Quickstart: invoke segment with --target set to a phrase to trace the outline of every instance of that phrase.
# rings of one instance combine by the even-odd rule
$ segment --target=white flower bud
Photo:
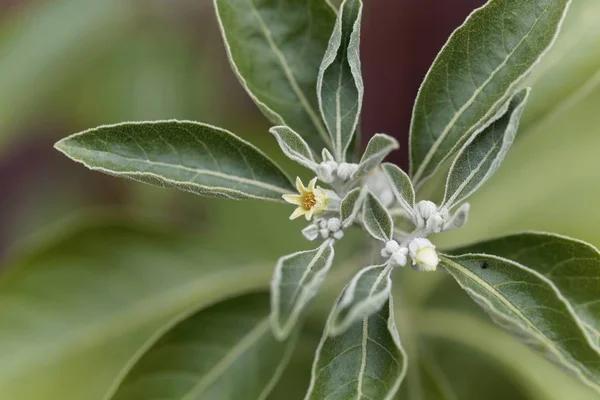
[[[436,213],[427,219],[426,225],[426,229],[429,231],[434,233],[438,233],[442,231],[442,228],[444,224],[444,219],[440,213]]]
[[[389,254],[392,254],[400,249],[400,245],[394,240],[389,240],[391,241],[386,242],[385,249]]]
[[[339,240],[343,238],[344,234],[345,233],[341,230],[337,230],[339,231],[334,232],[332,236],[336,239]]]
[[[326,229],[320,229],[319,232],[322,238],[324,239],[328,238],[330,233],[328,229],[324,228]]]
[[[327,220],[325,219],[321,219],[317,222],[319,222],[319,228],[323,229],[327,229]]]
[[[313,241],[318,237],[319,233],[319,229],[317,225],[313,224],[311,224],[302,230],[302,233],[305,238],[310,241]]]
[[[328,183],[332,183],[335,179],[335,174],[338,168],[338,164],[334,161],[325,161],[317,165],[316,169],[317,177],[322,181]]]
[[[406,253],[401,251],[398,251],[393,254],[390,258],[391,263],[395,266],[405,266],[407,262],[407,257]]]
[[[436,271],[439,260],[435,247],[428,239],[422,238],[415,238],[409,245],[409,250],[413,263],[413,268],[419,271]]]
[[[338,168],[337,170],[337,174],[339,178],[345,181],[351,178],[351,177],[358,169],[358,164],[350,163],[340,163]]]
[[[332,232],[336,232],[340,230],[341,228],[341,222],[339,218],[330,218],[327,222],[327,229]]]
[[[426,200],[421,200],[423,201],[418,202],[416,206],[416,210],[418,214],[422,216],[424,220],[428,219],[437,212],[437,208],[436,204],[430,201]]]

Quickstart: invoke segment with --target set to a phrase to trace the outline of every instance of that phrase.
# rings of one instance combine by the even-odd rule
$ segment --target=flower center
[[[316,199],[314,193],[310,192],[305,194],[302,200],[302,207],[307,210],[311,209],[316,203]]]

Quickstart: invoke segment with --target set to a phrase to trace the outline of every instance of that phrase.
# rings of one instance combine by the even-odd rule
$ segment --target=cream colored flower
[[[317,177],[313,178],[309,183],[307,187],[304,186],[299,176],[296,180],[296,187],[299,193],[300,194],[287,194],[282,196],[285,201],[298,206],[289,218],[293,220],[303,215],[305,216],[306,220],[310,220],[315,215],[317,215],[325,209],[327,205],[327,196],[325,191],[319,187],[316,187]]]

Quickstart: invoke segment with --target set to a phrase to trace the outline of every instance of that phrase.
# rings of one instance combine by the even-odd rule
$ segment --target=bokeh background
[[[0,269],[22,254],[38,237],[80,218],[128,218],[195,235],[200,246],[241,259],[260,257],[269,261],[306,245],[297,231],[300,225],[286,222],[290,207],[252,202],[217,201],[113,178],[87,170],[65,158],[51,147],[61,137],[96,126],[124,121],[176,118],[202,121],[226,128],[259,146],[290,171],[306,175],[304,171],[284,160],[268,130],[269,124],[243,91],[229,67],[210,0],[5,0],[0,3]],[[580,238],[600,247],[600,11],[599,0],[575,0],[558,42],[527,82],[534,87],[516,144],[498,173],[472,199],[471,222],[459,232],[437,238],[439,246],[449,246],[507,232],[529,229],[552,231]],[[412,106],[419,84],[447,37],[482,0],[366,0],[362,41],[363,70],[366,88],[362,130],[364,139],[379,131],[395,136],[403,146],[391,159],[407,167],[408,131]],[[434,197],[438,192],[433,181],[423,192]]]

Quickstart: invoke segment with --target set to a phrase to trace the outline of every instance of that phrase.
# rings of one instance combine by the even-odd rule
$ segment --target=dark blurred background
[[[299,170],[283,160],[268,130],[268,123],[241,88],[228,65],[210,0],[3,0],[0,11],[0,260],[26,243],[25,238],[89,211],[141,215],[143,219],[172,225],[175,229],[197,232],[204,241],[218,243],[223,237],[237,242],[243,251],[268,253],[270,258],[292,249],[301,241],[295,224],[267,224],[254,239],[268,239],[269,246],[261,249],[246,243],[247,226],[274,213],[287,214],[286,206],[216,201],[112,178],[87,170],[66,159],[51,147],[58,138],[95,126],[123,121],[174,118],[196,120],[222,126],[257,144],[294,172]],[[478,237],[522,229],[554,230],[600,244],[600,214],[596,206],[600,197],[599,120],[600,45],[599,0],[576,0],[558,44],[530,79],[535,88],[518,141],[499,173],[473,198],[471,223],[453,237],[439,239],[442,245],[473,240]],[[392,158],[406,168],[409,119],[417,89],[429,66],[450,33],[483,0],[366,0],[362,42],[363,69],[366,89],[362,128],[365,139],[377,132],[389,133],[399,139],[403,147]]]

